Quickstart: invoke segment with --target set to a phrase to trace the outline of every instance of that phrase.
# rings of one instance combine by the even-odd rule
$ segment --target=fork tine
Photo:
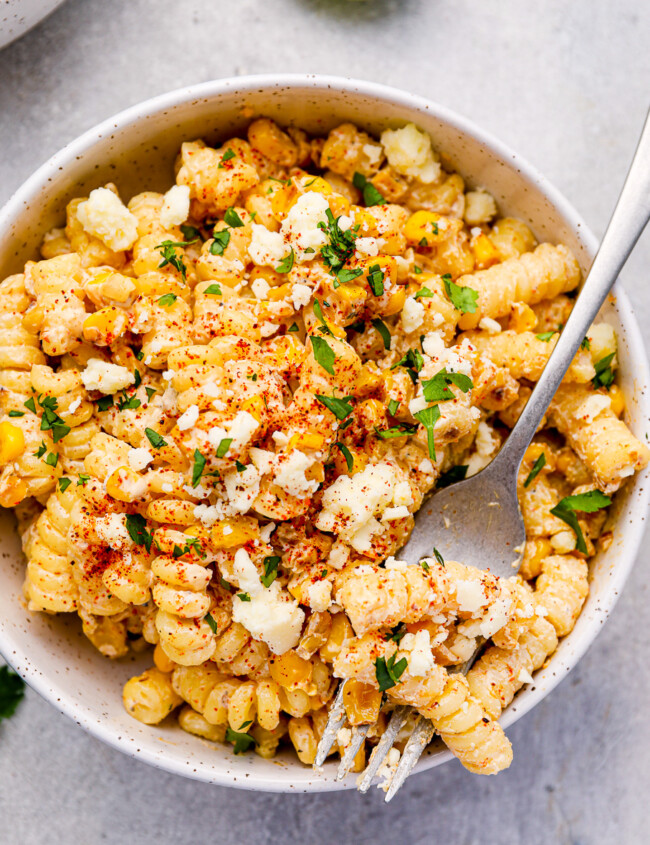
[[[351,768],[354,763],[355,758],[365,739],[371,725],[367,725],[355,726],[352,729],[352,739],[346,749],[343,757],[341,760],[337,774],[337,780],[340,780],[349,774]]]
[[[314,765],[318,766],[322,766],[334,743],[338,732],[346,720],[346,715],[343,702],[344,687],[347,681],[342,681],[339,686],[337,693],[330,709],[328,718],[324,732],[318,745]]]
[[[407,743],[397,768],[391,780],[385,799],[386,804],[391,800],[400,788],[416,764],[425,748],[431,740],[435,732],[433,725],[430,720],[420,716],[412,733]]]
[[[392,747],[398,734],[406,720],[410,709],[407,705],[400,705],[394,710],[391,718],[386,730],[382,735],[377,745],[372,752],[370,759],[357,789],[362,793],[366,793],[378,771],[388,752]]]

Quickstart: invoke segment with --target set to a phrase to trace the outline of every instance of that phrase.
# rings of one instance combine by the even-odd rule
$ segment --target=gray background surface
[[[182,85],[230,75],[283,71],[332,73],[385,82],[430,97],[474,119],[527,157],[569,197],[600,236],[617,196],[650,100],[650,5],[644,0],[545,0],[536,4],[512,0],[123,0],[71,0],[34,30],[0,54],[0,201],[4,201],[34,169],[61,146],[98,121],[144,98]],[[553,694],[509,731],[516,752],[513,767],[495,779],[473,777],[453,763],[409,780],[397,801],[385,808],[378,792],[365,798],[352,793],[303,796],[246,793],[183,780],[124,757],[87,735],[30,691],[16,716],[0,726],[0,843],[255,843],[449,843],[467,845],[650,843],[646,790],[650,773],[650,668],[645,658],[650,618],[644,551],[609,624],[581,663]],[[627,267],[627,286],[650,347],[650,299],[647,268],[650,261],[650,236],[647,232]]]

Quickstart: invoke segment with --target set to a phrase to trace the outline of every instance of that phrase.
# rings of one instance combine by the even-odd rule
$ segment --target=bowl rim
[[[59,172],[105,137],[164,111],[193,101],[213,98],[227,92],[245,93],[261,89],[293,88],[329,89],[361,95],[408,109],[426,112],[478,142],[535,186],[564,218],[583,243],[588,256],[593,260],[598,247],[598,241],[574,207],[537,168],[492,134],[457,112],[422,96],[376,82],[329,75],[294,73],[270,73],[218,79],[186,86],[156,95],[121,111],[91,127],[55,153],[18,187],[0,210],[0,234],[4,231],[25,206],[37,198],[43,187]],[[215,769],[209,772],[184,768],[174,760],[161,758],[141,742],[138,750],[107,723],[91,720],[63,691],[55,700],[48,682],[10,637],[0,632],[0,652],[10,664],[22,653],[19,673],[29,685],[60,712],[70,718],[92,735],[129,756],[171,773],[224,786],[274,792],[328,792],[354,787],[354,778],[336,782],[319,779],[296,785],[254,771],[243,780],[233,781],[232,777]],[[626,526],[625,546],[628,554],[622,556],[608,585],[607,601],[602,603],[599,623],[591,625],[591,634],[574,643],[571,653],[555,656],[553,676],[517,699],[518,707],[508,707],[499,722],[506,729],[547,696],[578,662],[594,641],[619,598],[621,590],[636,560],[645,528],[641,519]],[[628,344],[638,366],[638,380],[644,384],[650,383],[650,369],[641,332],[626,294],[618,280],[612,290],[616,298],[616,309],[627,334]],[[453,758],[446,749],[434,757],[422,757],[414,772],[424,771]],[[650,485],[646,484],[638,492],[636,507],[649,506]],[[640,390],[639,404],[650,418],[650,397]]]

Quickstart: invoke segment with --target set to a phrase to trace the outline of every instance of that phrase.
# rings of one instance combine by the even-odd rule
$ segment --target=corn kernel
[[[352,468],[348,469],[346,458],[343,452],[339,448],[334,452],[334,459],[335,469],[339,475],[353,475],[364,470],[368,462],[368,457],[365,452],[358,450],[353,447],[348,447],[348,452],[352,462]]]
[[[338,613],[332,616],[332,624],[329,636],[327,641],[320,649],[320,656],[327,662],[331,662],[338,654],[343,646],[354,638],[354,633],[351,625],[345,613]]]
[[[249,276],[249,284],[260,278],[264,279],[271,287],[275,287],[284,285],[287,275],[279,274],[272,268],[264,266],[255,266]]]
[[[376,722],[382,702],[382,692],[368,684],[352,679],[345,684],[343,696],[344,707],[349,721],[351,725],[369,724]]]
[[[350,211],[350,203],[347,198],[340,194],[332,194],[328,199],[330,209],[335,218],[337,218],[343,215],[348,216]]]
[[[300,432],[293,435],[290,440],[288,446],[289,450],[296,449],[304,450],[305,449],[318,450],[322,448],[325,442],[325,437],[319,433],[307,432]]]
[[[127,317],[123,311],[114,306],[108,306],[89,315],[84,321],[82,330],[84,339],[89,342],[101,345],[110,345],[127,330]]]
[[[447,222],[441,215],[435,212],[424,210],[418,210],[411,215],[404,226],[404,234],[410,244],[419,244],[424,239],[428,245],[445,239]]]
[[[401,311],[404,306],[406,298],[406,292],[404,287],[400,287],[392,289],[388,298],[382,308],[382,314],[385,316],[391,316]]]
[[[341,299],[350,304],[357,305],[365,300],[368,295],[367,291],[360,285],[350,283],[346,283],[337,289],[338,295]]]
[[[162,648],[161,644],[157,643],[154,650],[153,658],[155,666],[162,672],[168,673],[172,672],[176,665],[176,663],[169,658]]]
[[[324,178],[319,176],[308,178],[306,182],[302,186],[305,192],[317,192],[328,196],[332,194],[333,190],[331,186]]]
[[[359,226],[358,235],[364,237],[377,236],[378,232],[377,227],[377,221],[367,209],[359,206],[352,206],[351,209],[354,219],[354,223]]]
[[[307,685],[311,678],[312,672],[312,664],[310,661],[300,657],[293,649],[272,659],[269,664],[269,671],[274,681],[284,688],[291,689]]]
[[[211,532],[211,539],[213,544],[219,548],[232,548],[243,545],[256,539],[259,537],[259,525],[257,520],[251,517],[241,517],[221,521],[213,526]]]
[[[292,285],[288,283],[285,283],[278,286],[270,288],[267,295],[269,301],[274,302],[284,299],[288,299],[291,295]]]
[[[22,429],[6,420],[0,423],[0,464],[4,465],[19,458],[25,449],[25,439]]]
[[[105,482],[108,495],[117,500],[127,503],[132,502],[143,495],[147,488],[146,480],[129,467],[123,466],[115,469],[108,477]]]
[[[470,245],[475,258],[476,265],[478,269],[484,269],[500,262],[500,258],[499,253],[489,237],[485,234],[481,233],[478,237],[473,238]]]
[[[10,477],[4,480],[0,493],[0,506],[7,508],[13,508],[26,498],[28,491],[27,483],[22,479],[14,477]]]
[[[264,400],[261,394],[256,394],[244,400],[241,404],[241,410],[247,411],[249,413],[258,421],[258,423],[262,421],[265,411]]]
[[[356,386],[356,392],[363,395],[370,393],[379,387],[383,383],[384,377],[382,372],[374,362],[370,361],[364,364],[357,379]]]
[[[298,197],[298,192],[295,185],[292,181],[291,184],[282,186],[273,192],[271,196],[271,206],[273,214],[279,221],[283,221],[289,210],[295,203]]]
[[[619,386],[615,384],[612,384],[609,390],[609,395],[611,402],[611,410],[618,418],[622,415],[625,409],[625,398],[623,392]]]
[[[508,324],[508,329],[521,333],[527,331],[532,331],[537,325],[538,319],[534,311],[527,303],[519,302],[513,304]]]

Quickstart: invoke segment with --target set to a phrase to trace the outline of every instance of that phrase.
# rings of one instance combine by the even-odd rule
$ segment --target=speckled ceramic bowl
[[[111,180],[116,182],[124,198],[144,189],[165,190],[173,180],[172,164],[181,141],[200,137],[218,141],[242,130],[253,115],[265,114],[284,124],[292,122],[314,133],[324,133],[342,121],[351,121],[376,134],[386,127],[412,121],[430,133],[437,148],[447,154],[455,168],[472,184],[487,187],[498,200],[502,213],[517,215],[529,223],[539,239],[567,243],[587,270],[597,243],[573,208],[544,178],[512,151],[465,119],[426,99],[370,83],[336,78],[295,75],[241,78],[211,82],[165,94],[129,109],[90,130],[53,157],[28,180],[0,212],[0,277],[20,270],[27,259],[34,258],[45,230],[63,222],[65,202]],[[148,728],[126,714],[121,703],[121,683],[149,662],[149,656],[112,663],[99,655],[81,633],[77,619],[28,613],[22,600],[23,563],[10,513],[2,514],[3,545],[0,572],[0,652],[41,695],[91,733],[124,752],[170,772],[225,785],[269,791],[325,791],[353,786],[354,778],[336,784],[334,763],[328,763],[323,774],[316,774],[287,752],[270,761],[253,754],[235,757],[228,746],[214,745],[185,733],[172,723]],[[550,663],[505,711],[502,721],[506,728],[540,701],[572,669],[599,632],[615,602],[637,555],[648,507],[647,476],[635,477],[615,500],[615,539],[609,550],[594,560],[591,594],[572,634],[563,641]],[[625,294],[618,286],[602,313],[615,327],[619,336],[622,382],[628,401],[628,420],[637,436],[643,438],[650,411],[647,393],[648,366],[640,334]],[[445,748],[433,746],[421,760],[416,771],[426,770],[451,758]]]
[[[0,0],[0,49],[23,35],[53,11],[57,7],[62,4],[65,0]]]

